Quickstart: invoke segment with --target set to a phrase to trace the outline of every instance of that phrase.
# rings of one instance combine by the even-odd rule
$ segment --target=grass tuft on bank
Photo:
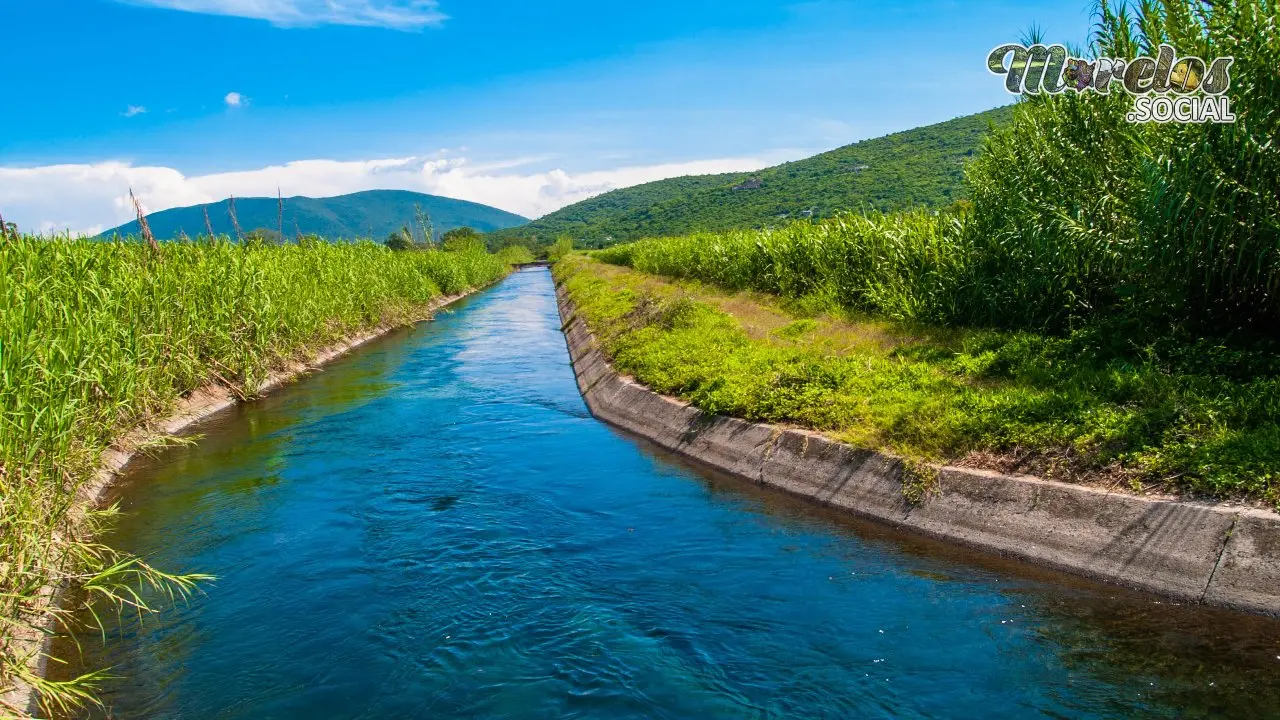
[[[573,255],[556,266],[557,275],[618,370],[661,393],[677,396],[713,413],[810,428],[858,446],[915,459],[1037,474],[1044,477],[1138,490],[1248,499],[1277,504],[1280,494],[1280,363],[1270,354],[1251,355],[1208,343],[1185,345],[1165,340],[1116,354],[1116,338],[1096,327],[1061,336],[1002,330],[932,326],[857,313],[820,294],[789,298],[749,291],[732,291],[696,281],[667,279]]]
[[[0,232],[0,492],[0,689],[20,678],[39,683],[48,704],[91,702],[93,676],[79,683],[51,684],[29,676],[16,639],[37,630],[54,610],[41,601],[42,588],[81,587],[90,600],[143,611],[148,596],[188,593],[202,576],[169,575],[90,539],[109,512],[73,519],[77,490],[94,475],[101,453],[125,432],[167,414],[181,397],[207,382],[227,383],[251,397],[271,371],[367,329],[422,320],[433,300],[491,283],[509,272],[508,261],[478,250],[394,252],[374,243],[334,244],[312,240],[283,245],[212,240],[165,243],[156,251],[143,242],[48,239]],[[20,716],[22,708],[2,708]]]

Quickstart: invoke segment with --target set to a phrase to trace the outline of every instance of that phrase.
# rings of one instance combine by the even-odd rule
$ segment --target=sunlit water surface
[[[426,324],[375,343],[294,386],[205,423],[201,442],[140,463],[117,491],[126,514],[112,541],[164,568],[217,574],[201,596],[139,626],[128,618],[102,641],[85,639],[87,666],[116,668],[106,694],[114,718],[725,718],[1266,716],[1280,714],[1280,623],[1170,603],[1019,567],[861,524],[682,464],[590,418],[574,384],[547,271],[523,271]]]

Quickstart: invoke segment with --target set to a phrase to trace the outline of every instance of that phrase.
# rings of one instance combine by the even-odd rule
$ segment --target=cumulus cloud
[[[221,200],[229,196],[275,196],[278,187],[287,195],[324,197],[371,189],[405,189],[478,202],[533,218],[609,190],[674,176],[756,170],[768,163],[756,158],[725,158],[619,168],[572,174],[559,169],[520,173],[521,161],[475,164],[463,158],[409,157],[358,161],[306,160],[248,170],[188,176],[173,168],[112,162],[20,168],[0,167],[0,209],[6,220],[16,222],[25,230],[94,234],[134,218],[127,192],[131,187],[148,212]]]
[[[303,27],[323,25],[340,25],[381,27],[404,31],[419,31],[426,27],[439,25],[448,17],[439,11],[437,0],[116,0],[128,4],[169,9],[197,13],[240,17],[264,20],[280,27]]]
[[[143,106],[129,105],[123,115],[126,117],[133,117],[141,114],[145,114],[148,110]]]
[[[225,104],[229,107],[240,107],[243,105],[247,104],[247,99],[241,93],[235,92],[229,92],[224,98]]]

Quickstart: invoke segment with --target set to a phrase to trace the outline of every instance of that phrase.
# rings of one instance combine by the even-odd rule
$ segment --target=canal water
[[[168,569],[217,574],[201,595],[140,625],[128,616],[101,638],[83,638],[86,667],[114,667],[105,691],[112,718],[555,718],[1258,717],[1280,715],[1280,630],[1276,621],[1160,602],[1151,597],[1000,562],[859,523],[690,467],[592,419],[574,385],[547,271],[530,269],[458,305],[434,321],[368,346],[298,384],[204,424],[200,443],[139,463],[116,491],[125,514],[111,541]]]

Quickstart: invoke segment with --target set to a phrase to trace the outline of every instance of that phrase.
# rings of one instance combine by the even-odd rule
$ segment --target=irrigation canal
[[[1280,622],[1197,607],[1180,607],[1145,596],[1017,566],[866,525],[695,469],[593,420],[578,395],[561,335],[549,272],[531,268],[428,323],[362,348],[311,378],[205,423],[201,442],[137,464],[116,492],[126,513],[112,541],[168,569],[210,572],[221,578],[198,597],[139,626],[128,616],[102,640],[85,638],[86,666],[115,668],[106,695],[115,718],[524,718],[1257,717],[1280,714]]]

